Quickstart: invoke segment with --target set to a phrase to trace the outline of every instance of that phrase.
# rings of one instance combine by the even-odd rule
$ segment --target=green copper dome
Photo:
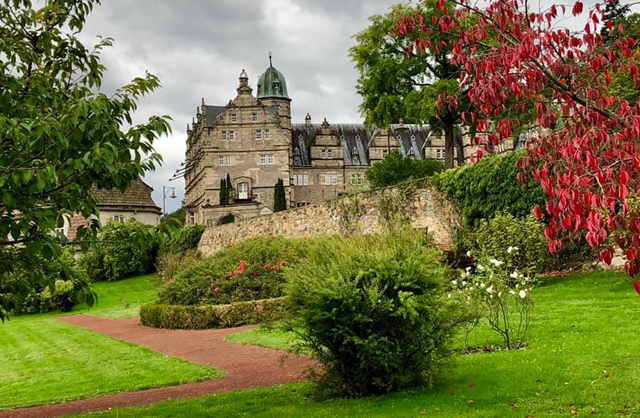
[[[285,99],[290,100],[287,89],[286,80],[282,73],[277,70],[272,65],[260,76],[257,87],[257,99]]]

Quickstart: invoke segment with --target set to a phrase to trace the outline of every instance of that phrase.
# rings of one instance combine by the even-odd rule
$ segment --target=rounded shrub
[[[288,295],[297,318],[291,326],[301,338],[303,349],[307,350],[323,365],[323,371],[315,375],[319,388],[333,395],[355,397],[377,394],[432,382],[447,363],[452,353],[450,342],[456,331],[456,325],[464,321],[452,300],[447,298],[445,291],[445,269],[439,260],[441,253],[437,250],[425,247],[420,239],[403,233],[383,236],[318,239],[303,262],[286,270],[288,282]]]
[[[265,237],[246,240],[211,256],[197,261],[191,261],[180,271],[164,283],[159,295],[159,303],[171,305],[197,305],[204,304],[215,305],[235,302],[273,298],[283,296],[285,279],[283,273],[284,267],[303,258],[310,244],[306,240]]]
[[[197,249],[202,235],[206,229],[204,225],[194,225],[181,228],[171,234],[162,235],[160,240],[159,255],[161,257],[167,254],[180,254],[188,251]]]

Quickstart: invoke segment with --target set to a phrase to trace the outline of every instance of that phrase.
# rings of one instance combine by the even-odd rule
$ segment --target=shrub
[[[70,310],[78,302],[81,291],[86,285],[86,278],[83,272],[77,265],[74,256],[76,251],[69,246],[61,254],[59,258],[51,260],[41,259],[39,263],[28,271],[15,271],[10,278],[14,283],[27,282],[30,275],[40,275],[49,279],[53,280],[53,290],[48,286],[39,283],[23,298],[14,300],[14,314],[21,314],[40,313],[58,310],[65,312]],[[0,286],[0,293],[3,293],[2,286]]]
[[[453,299],[447,299],[444,291],[445,269],[439,261],[441,254],[436,250],[424,247],[418,239],[402,234],[383,236],[319,239],[309,252],[308,258],[296,266],[286,270],[289,295],[297,319],[291,324],[303,343],[301,348],[309,351],[324,367],[324,372],[315,376],[320,388],[342,396],[351,397],[382,393],[424,383],[431,383],[447,362],[451,354],[450,342],[456,330],[456,325],[463,321]]]
[[[478,226],[482,220],[489,220],[500,214],[509,214],[518,218],[523,218],[529,216],[535,204],[544,207],[546,195],[540,186],[531,179],[526,185],[520,184],[517,179],[516,162],[523,156],[526,150],[516,152],[512,152],[502,156],[489,156],[484,158],[478,163],[470,164],[454,169],[445,171],[432,177],[433,183],[444,193],[460,205],[461,212],[466,224],[473,228]]]
[[[161,256],[167,254],[178,254],[197,249],[202,235],[206,229],[204,225],[195,225],[178,229],[177,231],[171,234],[162,235],[160,242],[159,255]]]
[[[440,161],[433,159],[416,160],[402,156],[399,151],[393,151],[385,157],[383,161],[377,163],[367,170],[365,174],[372,188],[377,188],[391,186],[412,179],[426,178],[443,170],[444,166]]]
[[[264,237],[247,240],[187,267],[175,275],[175,279],[165,282],[159,294],[159,303],[176,305],[227,304],[233,302],[272,298],[283,296],[283,286],[284,282],[283,267],[304,257],[309,244],[305,240]]]
[[[102,230],[99,236],[101,241],[88,250],[82,257],[80,262],[86,270],[91,281],[115,281],[138,275],[150,273],[155,271],[155,265],[159,244],[159,233],[156,228],[134,221],[124,223],[111,222]]]
[[[165,281],[169,281],[174,280],[181,271],[185,270],[194,265],[201,260],[200,253],[196,250],[188,250],[184,252],[174,253],[166,253],[158,258],[157,267],[157,271],[160,277]]]
[[[547,267],[547,261],[550,257],[547,250],[547,244],[544,234],[545,225],[531,216],[520,219],[508,215],[499,215],[489,221],[482,220],[475,232],[471,233],[471,250],[474,256],[479,259],[496,258],[505,262],[505,267],[511,270],[517,270],[522,273],[529,274],[542,272]]]
[[[460,278],[452,281],[453,290],[457,297],[469,304],[467,310],[474,310],[474,304],[478,304],[483,317],[487,320],[491,328],[502,336],[505,348],[519,348],[525,344],[529,327],[533,303],[532,294],[534,279],[514,269],[506,262],[497,258],[483,256],[479,260],[476,271],[472,273],[470,268],[463,272]],[[512,254],[518,251],[514,250]]]
[[[281,320],[288,316],[288,309],[283,298],[270,299],[242,302],[226,305],[205,305],[193,306],[150,304],[142,306],[140,312],[141,323],[146,326],[174,329],[198,329],[225,328]]]

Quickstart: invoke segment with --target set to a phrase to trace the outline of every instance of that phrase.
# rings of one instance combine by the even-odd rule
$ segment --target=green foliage
[[[96,45],[87,48],[79,39],[88,15],[96,4],[96,0],[54,0],[43,2],[18,0],[0,3],[0,110],[0,252],[0,281],[8,282],[7,277],[13,270],[28,269],[35,265],[41,257],[53,259],[60,254],[65,238],[54,230],[63,226],[65,217],[80,213],[87,218],[98,213],[96,203],[91,194],[92,185],[102,188],[124,190],[147,171],[152,170],[161,159],[154,151],[153,144],[158,137],[170,131],[168,117],[151,117],[147,123],[130,126],[137,100],[160,87],[159,79],[150,74],[136,79],[109,96],[99,92],[105,67],[100,63],[100,54],[114,42],[109,38],[100,38]],[[57,278],[32,275],[24,287],[16,287],[10,293],[28,293],[39,283],[54,291]],[[13,308],[7,298],[0,298],[0,320]],[[96,232],[95,222],[89,231],[81,227],[77,239],[81,241]]]
[[[546,269],[550,256],[547,250],[547,244],[544,234],[545,225],[531,216],[524,218],[516,218],[511,215],[499,215],[488,221],[483,219],[477,229],[472,233],[470,247],[473,256],[477,259],[495,258],[505,262],[505,268],[529,275],[542,272]]]
[[[546,201],[546,195],[540,186],[531,179],[527,184],[523,185],[518,182],[516,163],[527,151],[523,150],[516,152],[512,152],[502,156],[489,156],[482,159],[479,163],[471,164],[451,170],[447,170],[432,177],[433,182],[439,190],[443,192],[460,206],[461,212],[466,225],[472,228],[477,227],[482,220],[489,220],[500,214],[509,214],[515,217],[521,218],[529,216],[534,206],[539,205],[543,208]]]
[[[387,392],[425,383],[432,383],[451,355],[450,342],[462,318],[453,301],[447,298],[444,291],[445,269],[439,261],[440,252],[424,247],[414,235],[398,234],[394,235],[327,239],[319,240],[308,252],[306,260],[285,272],[289,283],[288,292],[297,320],[291,325],[302,341],[302,345],[325,369],[316,377],[320,388],[340,396],[354,397]]]
[[[192,225],[194,226],[189,226],[179,229],[173,233],[164,235],[161,237],[160,242],[159,255],[161,256],[167,254],[179,254],[191,250],[197,249],[202,235],[206,229],[204,225]]]
[[[13,309],[11,313],[18,314],[41,313],[56,310],[67,312],[83,297],[82,287],[87,285],[84,273],[77,265],[74,256],[76,251],[68,246],[60,255],[53,259],[40,258],[39,262],[28,270],[23,269],[14,271],[0,286],[0,296],[12,301]],[[57,277],[54,283],[53,291],[50,287],[37,283],[30,286],[30,291],[25,295],[20,293],[12,294],[12,290],[17,286],[27,286],[34,281],[32,276],[41,277]]]
[[[385,157],[383,161],[374,164],[366,172],[366,176],[372,188],[377,188],[391,186],[412,179],[426,178],[442,171],[444,167],[440,161],[433,159],[415,160],[411,158],[403,157],[399,151],[393,151]]]
[[[274,212],[282,211],[287,209],[286,197],[285,193],[284,184],[282,179],[278,179],[278,180],[275,186],[274,195]]]
[[[131,221],[126,223],[118,223],[112,222],[102,229],[99,236],[101,241],[89,249],[80,259],[80,263],[86,270],[90,280],[95,282],[100,281],[113,281],[125,279],[130,277],[154,272],[160,239],[160,234],[156,228],[136,221]]]
[[[299,260],[305,256],[305,249],[310,246],[305,240],[277,238],[254,238],[242,242],[204,259],[192,265],[188,265],[171,280],[164,283],[159,295],[159,303],[171,305],[215,305],[243,301],[273,298],[283,296],[284,292],[283,288],[284,282],[283,267]]]
[[[166,253],[159,256],[157,264],[157,272],[164,281],[169,281],[174,280],[179,273],[184,270],[197,263],[201,260],[201,255],[196,249],[173,253]]]
[[[228,193],[227,184],[225,179],[221,179],[220,181],[220,185],[219,196],[220,205],[225,205],[229,204],[228,197]]]
[[[150,304],[142,306],[140,313],[141,325],[159,328],[180,329],[194,329],[227,328],[260,323],[278,321],[284,319],[288,316],[288,307],[283,298],[268,299],[239,302],[227,305],[203,305],[193,306]]]
[[[471,273],[471,267],[462,273],[459,279],[452,281],[452,294],[461,301],[467,311],[478,310],[493,330],[502,336],[505,348],[519,348],[525,345],[529,328],[533,306],[532,292],[535,279],[513,268],[510,263],[491,255],[482,255],[478,260],[476,271]],[[510,246],[512,252],[507,251],[510,260],[518,256],[518,249],[513,250]]]
[[[181,207],[175,211],[171,213],[167,214],[163,214],[162,218],[161,219],[162,222],[166,222],[169,220],[174,219],[183,225],[186,223],[186,209],[184,205],[184,200]]]

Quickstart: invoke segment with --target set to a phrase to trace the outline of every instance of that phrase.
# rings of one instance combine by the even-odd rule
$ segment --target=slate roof
[[[369,145],[372,134],[366,124],[331,124],[329,126],[333,135],[340,140],[343,150],[344,165],[348,166],[369,165]],[[431,141],[430,135],[430,129],[428,125],[404,125],[405,129],[398,129],[400,125],[391,125],[390,130],[392,135],[396,140],[403,156],[413,155],[418,159],[425,159],[425,147],[430,145]],[[315,143],[315,138],[322,126],[316,123],[310,126],[303,124],[292,124],[292,137],[294,157],[294,166],[311,166],[311,148]],[[296,163],[296,149],[299,150],[300,159]]]
[[[225,113],[227,108],[224,106],[219,106],[205,105],[206,111],[206,118],[205,122],[207,127],[215,127],[215,124],[217,117]]]
[[[103,189],[98,189],[94,186],[92,189],[92,196],[96,199],[99,208],[116,208],[120,207],[125,208],[137,208],[160,213],[160,208],[156,205],[151,196],[152,188],[141,180],[134,180],[130,188],[123,192],[116,189],[109,190]]]

